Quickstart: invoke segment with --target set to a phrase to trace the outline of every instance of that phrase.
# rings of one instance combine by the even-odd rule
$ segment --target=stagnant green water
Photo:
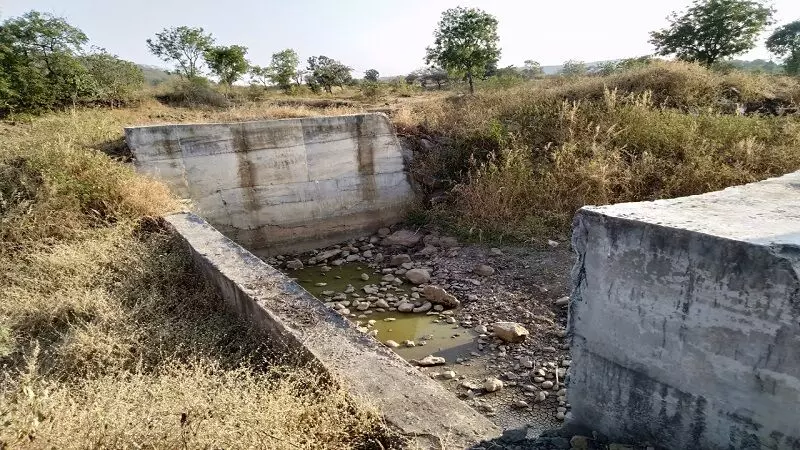
[[[402,346],[394,350],[406,360],[420,359],[428,355],[442,356],[450,363],[457,358],[466,356],[477,349],[476,333],[455,324],[449,324],[438,315],[403,313],[395,311],[386,312],[374,312],[361,319],[349,318],[360,326],[365,326],[378,331],[376,338],[383,343],[391,339]],[[353,286],[355,292],[363,298],[365,294],[362,288],[367,285],[380,285],[382,274],[362,263],[351,263],[331,268],[330,272],[323,272],[319,266],[305,267],[299,270],[286,272],[289,276],[296,279],[298,283],[312,294],[323,301],[330,301],[331,291],[335,294],[344,292],[349,286]],[[397,291],[392,289],[388,291],[396,296],[411,293],[409,284],[402,284]],[[406,341],[413,341],[417,346],[409,347],[401,345]],[[360,277],[365,273],[370,277],[366,282]],[[355,297],[348,293],[347,299],[352,301]],[[361,311],[352,311],[360,316]],[[368,321],[375,321],[369,326]]]

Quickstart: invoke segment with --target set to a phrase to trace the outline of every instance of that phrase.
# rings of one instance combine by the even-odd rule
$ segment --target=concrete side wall
[[[136,158],[136,169],[165,181],[177,195],[193,200],[193,209],[234,240],[261,253],[273,253],[310,248],[341,240],[401,220],[406,206],[414,199],[399,144],[387,117],[381,114],[357,115],[221,124],[196,124],[155,126],[126,128],[126,139]]]
[[[574,221],[573,245],[579,257],[573,273],[574,289],[570,309],[573,360],[569,389],[573,420],[620,440],[651,443],[674,449],[800,449],[800,186],[798,173],[785,177],[705,195],[665,201],[583,208]]]
[[[437,382],[427,377],[372,338],[359,332],[343,318],[332,311],[293,281],[220,233],[202,219],[192,214],[175,214],[165,218],[187,244],[198,267],[217,288],[229,306],[245,320],[268,334],[276,345],[285,347],[287,354],[296,354],[310,359],[350,389],[356,398],[365,398],[381,409],[387,422],[414,442],[417,448],[465,448],[482,440],[499,436],[501,431],[487,419],[456,398]]]

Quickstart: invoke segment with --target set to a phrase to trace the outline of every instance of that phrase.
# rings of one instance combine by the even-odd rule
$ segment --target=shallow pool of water
[[[442,356],[449,362],[453,362],[456,358],[465,357],[477,349],[477,335],[474,331],[446,322],[447,314],[435,315],[404,313],[393,311],[353,311],[353,315],[358,316],[366,313],[366,318],[348,317],[354,323],[377,331],[376,339],[382,342],[392,340],[402,345],[394,351],[407,360],[420,359],[428,355]],[[362,300],[367,296],[362,289],[368,285],[380,285],[383,274],[363,263],[350,263],[345,265],[331,267],[329,271],[322,271],[320,266],[312,266],[286,273],[312,294],[325,302],[330,302],[337,294],[342,295],[351,285],[353,292],[347,293],[347,301]],[[398,286],[389,286],[387,292],[397,297],[411,293],[409,283]],[[403,344],[407,341],[413,341],[416,345],[412,348]],[[366,281],[361,278],[365,273],[370,277]],[[368,324],[374,320],[374,324]]]

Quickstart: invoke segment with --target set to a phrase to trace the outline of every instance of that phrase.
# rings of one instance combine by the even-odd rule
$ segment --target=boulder
[[[302,262],[298,259],[294,259],[286,263],[286,268],[291,270],[295,270],[302,269],[304,266]]]
[[[405,274],[406,278],[412,283],[417,285],[426,283],[430,282],[431,277],[427,270],[421,269],[410,269]]]
[[[388,236],[391,232],[392,231],[388,228],[384,227],[378,230],[378,234],[380,237],[384,237]]]
[[[499,390],[504,387],[504,383],[500,380],[493,377],[489,377],[484,383],[483,387],[486,392],[494,392]]]
[[[423,313],[427,312],[432,309],[432,303],[430,302],[425,302],[424,304],[420,306],[413,309],[412,312],[417,313]]]
[[[423,296],[432,303],[442,305],[446,307],[453,308],[457,307],[461,304],[454,296],[448,293],[441,287],[433,285],[428,285],[423,288]]]
[[[412,361],[414,363],[420,366],[427,367],[431,366],[442,365],[446,363],[445,358],[430,355],[420,360],[416,360]]]
[[[495,273],[495,269],[485,264],[480,264],[476,266],[475,266],[473,270],[474,273],[480,276],[482,276],[487,277],[493,275]]]
[[[394,256],[393,256],[390,261],[390,265],[393,266],[400,266],[405,263],[410,263],[411,261],[411,257],[407,254],[399,254]]]
[[[492,325],[494,335],[506,342],[513,343],[519,343],[524,341],[529,334],[528,330],[518,323],[514,322],[497,322]]]
[[[333,249],[325,251],[324,251],[319,254],[314,258],[317,262],[321,262],[331,258],[338,255],[342,253],[342,249]]]
[[[400,312],[406,313],[408,312],[412,312],[415,306],[411,303],[405,302],[399,305],[397,309]]]
[[[458,247],[459,245],[457,239],[453,237],[441,237],[439,240],[438,245],[441,247],[445,248],[449,248]]]
[[[421,235],[415,232],[408,230],[398,230],[385,238],[383,241],[383,245],[390,246],[395,245],[397,246],[412,247],[419,243],[421,239]]]

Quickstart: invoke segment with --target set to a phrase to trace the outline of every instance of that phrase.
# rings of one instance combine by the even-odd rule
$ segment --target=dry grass
[[[216,294],[193,269],[183,248],[152,218],[181,207],[161,184],[140,175],[101,152],[119,150],[124,125],[176,121],[219,121],[311,115],[335,112],[320,109],[272,106],[203,111],[168,108],[152,102],[127,110],[85,110],[0,125],[0,368],[0,448],[333,448],[374,447],[387,436],[374,410],[354,401],[332,383],[321,383],[314,374],[302,369],[285,370],[263,339],[227,313]]]
[[[698,66],[679,63],[659,63],[646,68],[607,77],[539,81],[511,89],[481,92],[474,97],[457,97],[441,102],[424,104],[404,114],[397,125],[408,132],[444,136],[448,144],[417,159],[414,170],[455,184],[454,202],[439,212],[468,231],[526,239],[567,232],[573,214],[582,205],[648,200],[696,194],[781,175],[800,168],[800,120],[795,116],[732,115],[731,86],[742,101],[763,101],[777,98],[786,102],[799,100],[800,82],[786,78],[734,73],[720,76]]]

